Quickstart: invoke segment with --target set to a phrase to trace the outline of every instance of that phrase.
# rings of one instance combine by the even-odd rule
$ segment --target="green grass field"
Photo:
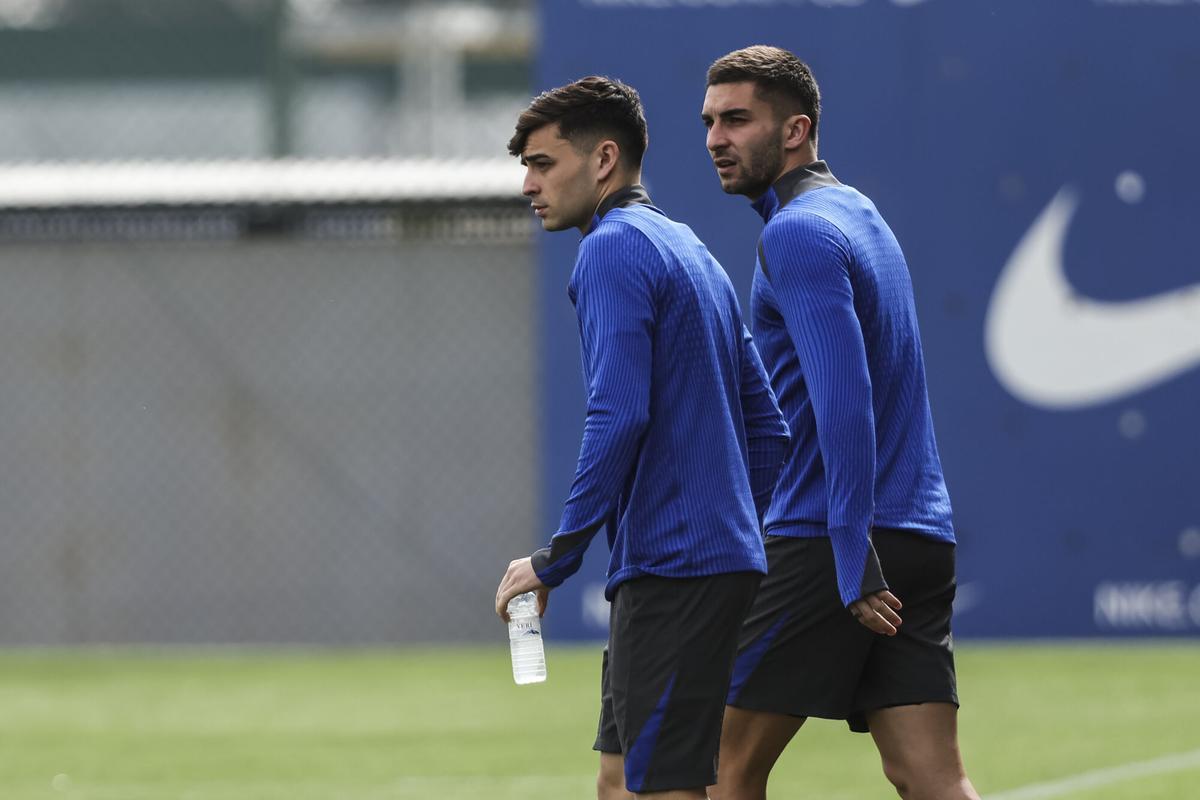
[[[341,798],[360,800],[556,800],[591,797],[596,758],[590,747],[596,725],[598,649],[556,647],[550,642],[548,683],[524,687],[512,685],[505,646],[384,651],[19,651],[0,654],[0,798],[250,800]],[[1173,770],[1122,780],[1101,776],[1100,786],[1050,794],[1014,793],[1014,789],[1129,763],[1200,750],[1200,645],[1093,646],[961,646],[959,653],[962,742],[970,775],[984,796],[1057,797],[1094,800],[1200,798],[1200,757],[1189,756]],[[894,798],[882,776],[869,737],[849,734],[841,724],[813,721],[802,730],[777,769],[771,789],[774,798]]]

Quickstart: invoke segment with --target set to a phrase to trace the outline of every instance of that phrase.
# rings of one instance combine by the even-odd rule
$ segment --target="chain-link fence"
[[[53,0],[0,0],[0,541],[0,644],[116,642],[372,642],[460,640],[499,634],[490,601],[504,565],[532,547],[536,490],[534,296],[530,221],[519,201],[520,178],[467,157],[501,158],[517,113],[528,98],[533,31],[532,0]]]
[[[67,209],[0,212],[0,509],[0,642],[380,642],[472,639],[497,634],[490,598],[507,559],[530,550],[535,512],[534,278],[528,220],[520,206],[498,202],[380,207],[322,206],[115,210]]]

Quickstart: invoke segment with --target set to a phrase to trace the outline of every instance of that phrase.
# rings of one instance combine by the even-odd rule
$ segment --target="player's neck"
[[[641,184],[641,172],[639,168],[638,170],[615,172],[597,186],[594,209],[591,216],[577,227],[581,235],[586,235],[596,220],[605,201],[613,194]]]
[[[641,183],[641,169],[629,170],[614,171],[598,188],[596,207],[598,208],[609,195]]]
[[[775,180],[793,171],[798,168],[811,164],[818,160],[817,148],[811,144],[808,144],[795,150],[786,152],[782,168]]]

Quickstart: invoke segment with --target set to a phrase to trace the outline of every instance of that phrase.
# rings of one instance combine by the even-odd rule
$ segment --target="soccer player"
[[[773,47],[754,46],[730,53],[710,65],[701,117],[708,131],[706,142],[724,192],[748,196],[766,223],[759,241],[750,315],[753,333],[793,436],[793,445],[765,519],[768,572],[744,626],[729,696],[720,752],[720,780],[712,795],[723,800],[765,799],[768,776],[779,755],[809,716],[847,720],[852,731],[871,731],[887,776],[903,798],[977,798],[957,748],[957,697],[950,622],[955,586],[955,542],[949,501],[935,442],[910,276],[898,242],[870,200],[837,180],[817,154],[820,94],[810,71],[793,53]]]
[[[558,527],[548,546],[510,564],[496,593],[496,612],[504,619],[509,598],[536,589],[543,612],[549,590],[575,572],[592,537],[606,525],[611,555],[605,594],[611,603],[609,640],[602,666],[602,707],[595,749],[601,751],[598,797],[705,798],[705,786],[714,782],[722,719],[739,631],[766,566],[760,524],[785,455],[788,433],[726,274],[688,227],[672,221],[653,205],[639,179],[648,134],[639,96],[631,87],[604,77],[588,77],[538,96],[520,116],[508,150],[527,167],[523,190],[546,231],[577,228],[583,236],[568,291],[578,316],[587,403],[585,427],[575,478]]]

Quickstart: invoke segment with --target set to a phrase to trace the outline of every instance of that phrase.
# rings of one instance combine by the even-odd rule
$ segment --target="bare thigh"
[[[635,797],[625,789],[624,760],[622,754],[600,752],[600,766],[597,781],[597,794],[598,800],[631,800]]]
[[[745,710],[727,705],[723,722],[718,769],[718,784],[708,789],[712,800],[757,800],[764,797],[770,772],[779,757],[804,722],[805,718],[776,713]]]
[[[923,703],[875,710],[867,715],[870,730],[880,754],[885,774],[906,798],[978,798],[966,775],[957,741],[957,707],[949,703]]]

